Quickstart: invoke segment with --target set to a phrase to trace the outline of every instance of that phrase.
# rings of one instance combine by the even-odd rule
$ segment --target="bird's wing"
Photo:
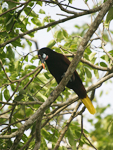
[[[61,54],[61,60],[64,65],[68,68],[70,64],[71,63],[67,57]]]
[[[63,65],[64,63],[66,67],[67,65],[67,69],[68,68],[71,62],[69,60],[66,56],[62,55],[62,59]],[[74,81],[76,76],[76,79],[77,77],[80,82],[81,84],[82,82],[76,70],[75,71],[73,75],[72,74],[71,80]]]

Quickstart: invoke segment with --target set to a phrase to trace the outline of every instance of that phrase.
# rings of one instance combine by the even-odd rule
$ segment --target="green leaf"
[[[17,5],[15,3],[8,1],[10,2],[7,1],[9,9],[13,8]]]
[[[106,23],[109,23],[113,18],[113,7],[111,7],[107,15],[106,19]]]
[[[48,44],[47,47],[52,48],[56,43],[56,41],[55,40],[51,40]]]
[[[74,150],[76,150],[76,145],[75,138],[74,138],[72,130],[69,128],[68,129],[66,135],[68,138],[69,142],[73,149]]]
[[[51,139],[52,135],[47,131],[43,128],[41,131],[43,136],[48,140],[51,141]]]
[[[103,93],[103,91],[101,91],[99,96],[101,97]]]
[[[89,60],[91,61],[94,57],[96,54],[96,52],[92,52],[89,56]]]
[[[7,50],[7,58],[11,59],[10,60],[14,59],[15,54],[14,53],[10,45],[9,47],[8,45]]]
[[[24,60],[27,62],[28,62],[28,55],[27,55]]]
[[[31,20],[35,25],[40,26],[42,25],[39,19],[35,18],[32,18]]]
[[[85,70],[87,77],[91,79],[92,77],[92,75],[89,69],[85,67]]]
[[[0,101],[2,101],[2,92],[0,92]]]
[[[4,97],[7,101],[10,97],[9,90],[7,89],[5,89],[4,93]]]
[[[108,52],[110,53],[109,54],[113,57],[113,50],[112,50]]]
[[[1,32],[3,31],[0,32],[0,37],[4,37],[8,36],[7,32],[5,31]]]
[[[73,0],[69,0],[69,3],[73,4],[72,3]]]
[[[108,131],[112,136],[113,134],[113,121],[111,121],[108,127]]]
[[[24,10],[27,16],[28,15],[32,17],[37,18],[40,17],[30,8],[32,7],[26,7]]]
[[[35,3],[39,5],[42,6],[42,2],[41,1],[38,1]]]
[[[66,30],[63,29],[63,34],[65,38],[68,38],[68,34]]]
[[[44,101],[43,102],[47,100],[47,97],[43,94],[39,92],[38,92],[37,96],[40,101]]]
[[[45,14],[45,11],[41,9],[40,8],[39,13],[44,14]]]
[[[63,40],[63,34],[61,30],[57,32],[56,37],[58,42],[62,42],[60,41]]]
[[[14,17],[13,16],[11,17],[10,18],[7,22],[6,25],[7,26],[12,22]]]
[[[25,69],[35,69],[36,67],[37,66],[31,65],[26,65]]]
[[[102,62],[100,62],[100,65],[103,67],[107,67],[106,63]]]
[[[26,40],[30,47],[32,46],[32,42],[30,40],[26,39]]]

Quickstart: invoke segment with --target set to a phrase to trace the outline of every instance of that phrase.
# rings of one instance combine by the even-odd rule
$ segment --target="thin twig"
[[[0,58],[0,63],[3,70],[8,80],[12,83],[12,81],[7,74],[3,66],[2,60]]]
[[[107,55],[112,61],[113,63],[113,57],[109,54],[105,48],[103,41],[101,44],[104,51]]]
[[[98,150],[96,148],[87,137],[83,131],[83,135],[87,140],[92,147],[96,150]]]

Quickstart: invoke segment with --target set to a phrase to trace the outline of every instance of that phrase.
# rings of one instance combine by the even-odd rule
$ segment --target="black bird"
[[[44,63],[45,61],[47,65],[50,72],[55,78],[58,84],[59,84],[64,75],[68,68],[71,62],[69,61],[67,57],[62,54],[58,53],[54,51],[49,48],[46,47],[41,49],[38,52],[38,56],[41,61],[43,67],[45,70],[45,66]],[[77,94],[84,104],[91,114],[95,114],[96,111],[91,101],[87,95],[86,91],[78,74],[75,69],[75,71],[72,76],[67,85],[65,85],[69,88],[74,90],[73,91]]]

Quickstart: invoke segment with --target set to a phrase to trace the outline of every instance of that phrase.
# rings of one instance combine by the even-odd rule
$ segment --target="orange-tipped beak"
[[[46,64],[42,63],[43,69],[45,69],[45,65]]]

